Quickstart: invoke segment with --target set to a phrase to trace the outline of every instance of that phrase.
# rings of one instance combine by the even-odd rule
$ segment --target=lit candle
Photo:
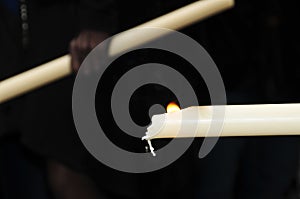
[[[207,136],[212,137],[220,136],[224,137],[229,136],[268,136],[291,135],[300,135],[300,104],[264,104],[260,105],[237,105],[215,106],[205,106],[191,107],[184,109],[170,112],[163,114],[152,116],[152,124],[148,127],[146,135],[143,139],[148,140],[162,138],[172,138],[205,137]],[[213,115],[213,111],[215,107],[224,108],[225,114],[222,127],[220,132],[211,132],[207,134],[208,131],[211,126],[216,124],[221,120],[215,121]],[[191,132],[182,130],[183,129],[187,130],[189,126],[196,126],[195,131]]]

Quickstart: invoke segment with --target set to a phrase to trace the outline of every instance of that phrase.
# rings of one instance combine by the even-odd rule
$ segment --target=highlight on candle
[[[180,107],[174,102],[172,102],[168,104],[166,109],[167,113],[176,112],[176,111],[180,111]]]

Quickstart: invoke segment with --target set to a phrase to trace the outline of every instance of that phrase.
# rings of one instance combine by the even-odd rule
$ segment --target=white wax
[[[71,59],[70,55],[66,55],[32,69],[25,72],[2,81],[0,81],[0,104],[5,102],[13,98],[34,90],[48,84],[49,83],[60,79],[72,73],[72,69],[70,66]]]
[[[147,130],[146,135],[143,139],[148,140],[162,138],[207,137],[224,136],[269,136],[292,135],[300,135],[300,104],[263,104],[261,105],[237,105],[215,106],[207,106],[191,107],[175,112],[158,115],[154,115],[152,118],[152,123]],[[220,118],[215,119],[212,115],[214,108],[224,108],[225,114],[223,126],[219,132],[211,132],[207,135],[208,130],[216,124],[220,125]]]
[[[199,0],[162,16],[140,25],[134,28],[165,28],[175,30],[179,30],[190,25],[207,18],[218,13],[228,9],[234,6],[234,0]],[[109,55],[114,56],[129,49],[136,47],[142,44],[147,42],[152,41],[163,36],[162,33],[166,33],[168,32],[155,31],[150,35],[143,32],[137,31],[132,31],[132,29],[124,32],[113,39],[109,48]]]
[[[62,57],[25,72],[6,80],[0,81],[0,104],[21,95],[38,88],[72,74],[72,69],[70,65],[70,55],[66,55]],[[234,5],[234,0],[201,0],[190,4],[172,12],[145,23],[136,27],[137,28],[153,27],[162,28],[167,28],[177,30],[185,27],[230,8]],[[138,31],[124,31],[113,38],[109,47],[109,55],[114,56],[118,55],[128,50],[163,36],[161,30],[151,35],[142,33]]]

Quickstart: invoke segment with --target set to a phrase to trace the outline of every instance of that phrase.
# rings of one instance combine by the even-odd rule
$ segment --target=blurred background
[[[161,198],[260,199],[298,199],[300,195],[299,136],[267,137],[248,137],[220,138],[217,144],[209,155],[203,159],[198,159],[198,152],[203,139],[197,137],[187,152],[175,162],[162,170],[143,174],[132,174],[120,172],[107,167],[93,158],[81,143],[74,126],[71,112],[72,89],[75,76],[74,75],[0,105],[0,198],[6,199],[21,198],[27,199],[128,198]],[[300,79],[299,56],[299,9],[297,1],[269,0],[236,0],[234,8],[191,26],[181,31],[199,42],[213,58],[221,73],[226,87],[228,104],[295,103],[300,103],[300,95],[298,85]],[[126,1],[118,0],[0,0],[0,81],[68,53],[72,55],[72,68],[76,71],[87,54],[99,43],[110,36],[193,2],[189,0],[164,1],[160,0],[130,0]],[[210,105],[210,100],[206,86],[202,78],[189,72],[189,64],[184,60],[171,53],[148,49],[130,53],[123,56],[114,63],[102,82],[105,87],[96,95],[98,116],[109,130],[109,138],[118,145],[131,151],[144,152],[146,143],[122,133],[109,118],[100,118],[109,106],[109,91],[122,74],[118,68],[136,66],[144,63],[155,62],[181,69],[196,91],[200,105]],[[176,96],[164,88],[156,85],[149,85],[133,95],[130,102],[130,111],[135,122],[145,125],[150,123],[147,108],[153,104],[158,103],[164,106],[173,101],[177,102]],[[155,147],[163,147],[170,140],[159,140],[154,142]]]

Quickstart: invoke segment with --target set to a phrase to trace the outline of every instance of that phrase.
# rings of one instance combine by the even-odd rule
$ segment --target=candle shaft
[[[207,106],[191,107],[177,112],[158,115],[154,115],[152,118],[152,123],[148,128],[148,130],[144,139],[148,140],[162,138],[207,137],[214,137],[219,136],[223,137],[230,136],[268,136],[291,135],[300,135],[300,104],[264,104],[260,105],[231,105],[223,106],[225,113],[223,127],[220,132],[211,132],[207,134],[209,128],[219,122],[220,122],[219,117],[216,122],[212,116],[214,107],[223,108],[220,106]],[[196,130],[192,132],[184,130],[189,129],[189,126],[197,126]],[[193,112],[197,112],[198,116],[194,114],[188,114]]]
[[[202,1],[197,1],[174,11],[169,13],[150,21],[136,27],[134,28],[145,28],[149,27],[162,28],[166,28],[174,30],[179,30],[213,15],[230,8],[234,5],[234,0],[200,0]],[[114,56],[127,50],[131,48],[136,47],[142,44],[164,36],[159,30],[156,34],[155,32],[151,35],[140,32],[135,32],[131,29],[120,34],[112,40],[111,45],[109,49],[109,55]]]
[[[72,70],[70,66],[70,59],[71,59],[69,55],[65,55],[40,66],[32,69],[3,81],[0,82],[0,104],[5,102],[13,98],[21,95],[41,87],[49,83],[60,79],[72,73]]]
[[[40,87],[55,81],[71,74],[72,72],[70,64],[70,58],[68,54],[62,57],[31,70],[0,82],[0,104]],[[151,21],[136,27],[137,28],[153,27],[166,28],[177,30],[202,20],[210,16],[218,13],[233,6],[235,0],[202,0],[191,4]],[[133,31],[125,31],[114,37],[109,47],[109,56],[115,56],[127,50],[153,40],[162,36],[161,34],[154,34],[150,36],[149,35],[137,34]]]

